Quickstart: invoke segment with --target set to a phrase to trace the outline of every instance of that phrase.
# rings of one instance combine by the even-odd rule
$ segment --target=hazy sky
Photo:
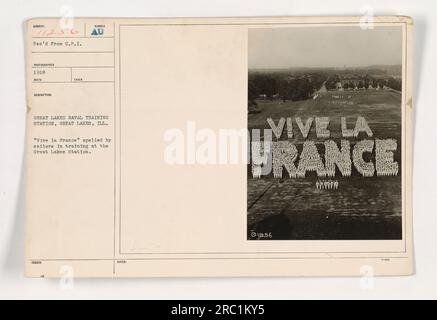
[[[346,67],[388,64],[388,65],[401,64],[402,56],[402,28],[395,26],[377,26],[372,30],[362,30],[359,26],[349,27],[328,27],[321,27],[265,28],[249,29],[249,68],[320,67]]]

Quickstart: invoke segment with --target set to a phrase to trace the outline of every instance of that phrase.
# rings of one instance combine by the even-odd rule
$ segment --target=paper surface
[[[58,277],[67,274],[79,277],[267,276],[407,275],[412,273],[411,130],[412,20],[407,17],[374,17],[370,23],[359,17],[278,17],[274,18],[85,19],[32,19],[27,22],[27,206],[26,275],[33,277]]]

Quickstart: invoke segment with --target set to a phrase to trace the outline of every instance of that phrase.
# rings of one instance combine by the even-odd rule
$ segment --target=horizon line
[[[381,67],[386,67],[388,66],[393,67],[398,66],[402,66],[402,62],[398,64],[378,64],[364,65],[344,66],[346,65],[340,66],[298,66],[278,67],[248,67],[249,71],[251,69],[261,69],[265,70],[282,69],[288,69],[303,68],[301,69],[308,68],[326,68],[324,69],[331,68],[340,68],[344,69],[353,68],[360,68]]]

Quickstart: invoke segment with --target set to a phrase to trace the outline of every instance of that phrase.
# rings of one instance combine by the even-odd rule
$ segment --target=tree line
[[[254,72],[249,73],[248,86],[248,94],[249,104],[256,105],[256,99],[262,97],[266,99],[280,99],[284,101],[291,100],[291,101],[304,100],[312,97],[315,92],[321,88],[324,82],[327,90],[333,90],[337,88],[337,84],[342,82],[343,89],[352,89],[356,87],[359,89],[367,89],[371,86],[374,88],[378,87],[382,88],[387,87],[400,91],[402,90],[402,83],[401,79],[396,79],[392,77],[388,79],[384,79],[374,78],[368,75],[362,77],[355,81],[345,81],[337,74],[334,75],[323,72],[291,75],[285,72]]]
[[[322,85],[327,76],[320,74],[301,75],[294,77],[278,73],[255,73],[253,74],[249,74],[248,89],[248,94],[249,100],[253,100],[263,95],[267,99],[279,98],[285,101],[290,100],[294,101],[299,100],[304,100],[310,98]]]

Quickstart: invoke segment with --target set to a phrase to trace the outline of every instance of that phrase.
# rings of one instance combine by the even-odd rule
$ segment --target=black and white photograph
[[[403,52],[403,34],[401,26],[377,25],[369,27],[357,26],[308,26],[294,27],[250,28],[248,36],[248,127],[251,140],[247,178],[247,240],[403,240],[402,175],[402,144],[403,135],[402,116],[403,66],[405,59]]]

